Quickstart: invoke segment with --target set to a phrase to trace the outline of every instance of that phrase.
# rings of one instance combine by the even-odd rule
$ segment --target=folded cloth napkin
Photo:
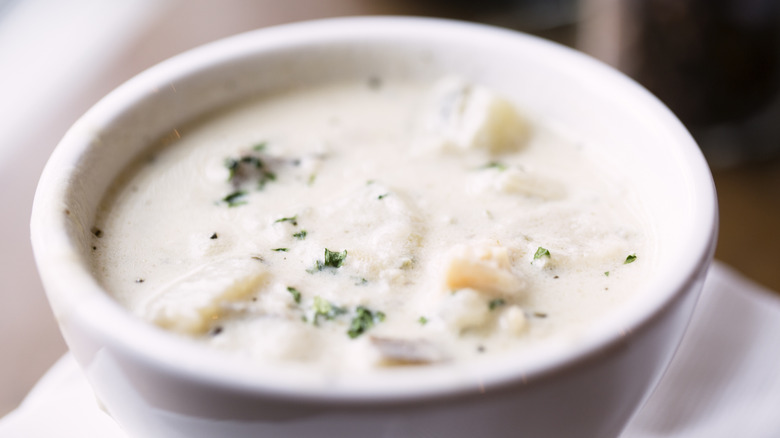
[[[780,330],[780,297],[751,282],[717,261],[709,272],[700,302],[679,350],[666,374],[653,394],[624,431],[620,438],[653,438],[657,437],[706,438],[731,437],[751,438],[780,437],[780,345],[777,341]],[[0,437],[9,438],[57,437],[62,438],[128,438],[104,411],[100,409],[91,390],[72,357],[68,354],[58,361],[43,377],[19,407],[0,421]]]

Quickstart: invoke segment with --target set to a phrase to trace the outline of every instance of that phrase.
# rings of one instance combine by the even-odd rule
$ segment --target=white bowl
[[[424,436],[617,436],[660,378],[686,328],[714,250],[718,211],[711,175],[694,140],[670,111],[640,86],[615,71],[575,51],[527,35],[474,24],[418,18],[347,18],[286,25],[240,35],[187,52],[144,72],[105,97],[74,125],[57,147],[45,169],[36,194],[31,227],[34,253],[49,299],[69,347],[107,411],[134,437]],[[651,280],[638,286],[637,298],[592,327],[575,346],[541,349],[527,356],[509,355],[492,361],[383,371],[354,378],[333,387],[311,386],[306,377],[281,369],[253,370],[183,341],[131,316],[103,290],[89,270],[89,235],[99,201],[112,181],[138,154],[161,136],[207,112],[252,95],[284,88],[348,79],[363,80],[371,76],[428,79],[454,73],[496,89],[531,111],[534,118],[563,126],[603,148],[616,164],[631,174],[647,210],[649,231],[658,237],[659,248]]]

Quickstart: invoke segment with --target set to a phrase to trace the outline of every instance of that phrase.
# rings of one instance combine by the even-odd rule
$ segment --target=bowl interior
[[[165,62],[131,80],[101,101],[68,132],[47,166],[36,194],[32,228],[37,260],[53,308],[61,324],[72,323],[94,332],[110,345],[158,366],[214,382],[245,388],[315,395],[327,389],[329,396],[371,394],[406,394],[456,390],[477,376],[489,386],[525,375],[529,380],[570,364],[619,339],[622,334],[643,325],[671,300],[711,254],[716,217],[714,191],[707,166],[688,132],[660,102],[632,81],[582,54],[536,38],[477,25],[423,19],[363,18],[296,24],[261,30],[205,46]],[[653,257],[654,275],[624,308],[594,325],[577,346],[553,346],[531,354],[509,355],[502,360],[476,364],[399,370],[355,377],[333,389],[311,386],[315,380],[281,370],[257,370],[219,359],[218,355],[182,342],[130,316],[103,291],[89,272],[89,232],[99,202],[114,178],[148,146],[183,125],[219,107],[279,90],[344,80],[362,81],[369,77],[430,80],[452,73],[489,86],[516,102],[532,119],[555,125],[581,141],[603,150],[611,165],[627,176],[645,213],[647,230],[657,238],[658,250]]]

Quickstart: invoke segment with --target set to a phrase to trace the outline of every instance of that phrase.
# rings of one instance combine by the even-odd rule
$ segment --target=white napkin
[[[780,297],[748,280],[721,263],[716,263],[710,271],[690,326],[670,367],[652,396],[620,438],[680,437],[701,438],[737,437],[746,438],[780,437],[780,336]]]
[[[651,438],[655,437],[704,438],[730,437],[759,438],[780,437],[780,346],[777,341],[780,333],[780,297],[751,282],[722,264],[716,263],[709,273],[702,296],[689,329],[672,364],[653,395],[629,425],[621,438]],[[19,407],[0,421],[0,437],[123,438],[128,438],[108,415],[99,408],[92,392],[72,357],[67,353],[42,378]]]

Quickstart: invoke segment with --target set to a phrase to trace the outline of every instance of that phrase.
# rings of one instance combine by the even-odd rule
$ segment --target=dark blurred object
[[[480,1],[468,0],[394,0],[394,5],[400,13],[466,20],[509,28],[540,36],[571,46],[575,45],[577,35],[576,26],[579,17],[578,8],[579,0],[484,0]]]
[[[773,0],[633,0],[626,4],[625,19],[635,26],[629,62],[624,69],[668,105],[688,127],[703,149],[711,165],[719,167],[766,159],[780,154],[780,22],[780,2]]]

